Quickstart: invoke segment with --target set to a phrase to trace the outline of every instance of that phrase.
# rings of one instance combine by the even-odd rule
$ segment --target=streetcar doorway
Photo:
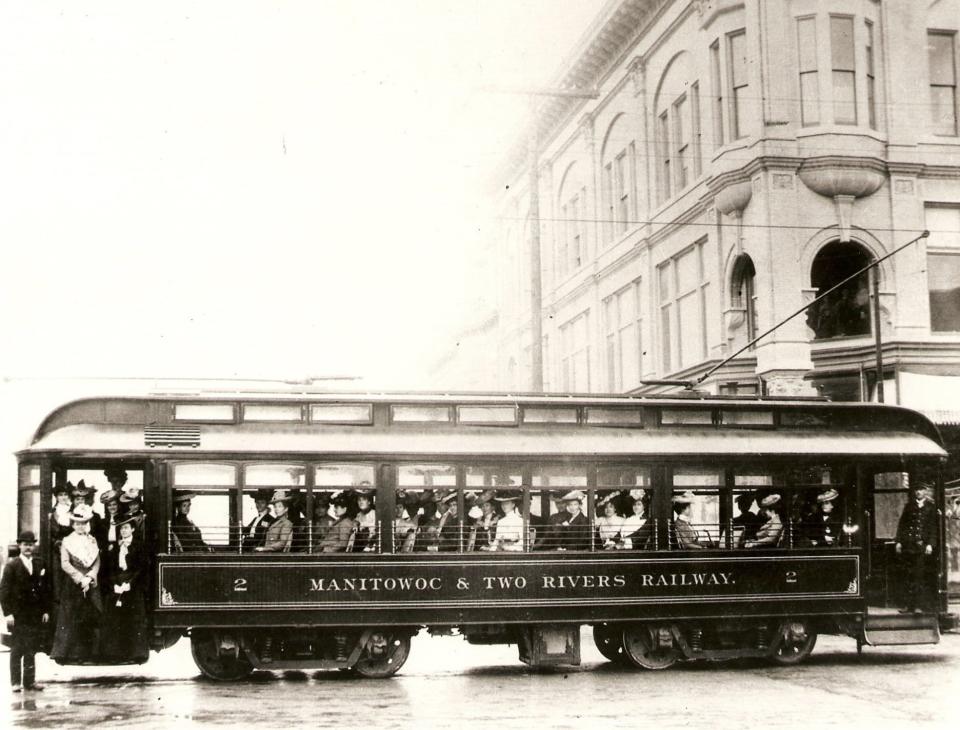
[[[873,473],[866,508],[869,525],[869,544],[865,546],[869,552],[866,558],[866,597],[870,608],[894,610],[909,604],[908,588],[913,578],[911,574],[917,563],[906,560],[903,550],[897,551],[899,524],[911,498],[911,485],[921,485],[924,499],[936,504],[935,477],[918,472],[880,472]],[[928,610],[938,605],[938,594],[940,566],[940,549],[938,535],[932,553],[924,562],[923,589]]]

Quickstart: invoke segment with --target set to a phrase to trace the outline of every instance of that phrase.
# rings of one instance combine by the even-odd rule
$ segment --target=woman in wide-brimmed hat
[[[321,542],[314,548],[314,552],[328,553],[333,552],[343,552],[347,550],[355,529],[355,522],[348,516],[351,508],[351,499],[345,494],[341,493],[332,499],[333,508],[336,519]]]
[[[759,527],[755,539],[744,542],[744,547],[748,548],[759,547],[775,547],[779,544],[783,531],[783,524],[779,512],[781,508],[781,495],[774,493],[763,497],[760,502],[761,511],[767,520]]]
[[[100,648],[101,658],[106,661],[146,662],[149,654],[145,601],[148,561],[141,540],[134,539],[138,523],[134,516],[127,516],[118,521],[118,540],[114,550],[105,556],[104,609]]]
[[[687,490],[681,494],[672,497],[673,509],[675,516],[673,523],[673,531],[676,547],[680,549],[703,549],[709,547],[708,542],[701,538],[700,534],[692,524],[690,520],[692,505],[697,498],[691,490]]]
[[[99,498],[105,513],[99,527],[99,531],[93,534],[97,541],[101,551],[105,553],[114,547],[118,538],[117,533],[117,525],[122,518],[120,506],[120,492],[111,489],[102,493]]]
[[[270,501],[274,514],[275,519],[267,529],[263,545],[254,549],[258,552],[289,552],[293,542],[294,525],[287,515],[289,504],[293,501],[294,497],[284,490],[276,490]]]
[[[603,550],[616,549],[621,542],[624,523],[624,517],[618,513],[615,498],[618,493],[610,492],[599,499],[596,504],[597,510],[603,514],[595,520],[597,536],[597,541]]]
[[[840,495],[837,490],[831,488],[819,494],[816,499],[818,510],[812,521],[808,534],[812,545],[824,547],[839,546],[843,530],[843,520],[835,509],[835,503]]]
[[[620,549],[631,550],[652,548],[654,543],[653,524],[647,517],[647,511],[650,499],[650,492],[645,490],[632,490],[629,494],[631,514],[624,519],[621,529],[621,540],[616,547]]]
[[[211,550],[204,541],[201,531],[188,516],[192,506],[192,500],[198,495],[189,491],[179,491],[173,495],[174,515],[171,521],[171,529],[173,544],[170,548],[175,551],[186,552],[205,552]]]
[[[497,521],[493,545],[488,549],[500,551],[523,551],[523,532],[524,528],[522,516],[515,510],[521,497],[517,491],[502,491],[497,493],[494,499],[504,515]]]
[[[92,509],[84,503],[74,505],[70,515],[73,532],[63,539],[60,549],[60,565],[64,576],[61,581],[56,630],[51,657],[60,663],[74,663],[94,660],[98,645],[99,625],[102,605],[98,584],[100,569],[100,551],[96,540],[90,533],[90,525],[93,514]]]

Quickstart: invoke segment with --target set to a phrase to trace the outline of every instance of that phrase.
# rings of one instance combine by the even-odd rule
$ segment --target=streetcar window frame
[[[239,423],[237,403],[209,402],[207,403],[174,403],[173,408],[173,421],[179,423],[222,424],[234,424]],[[227,410],[231,413],[229,417],[203,416],[203,412],[218,412]]]
[[[308,409],[308,423],[318,425],[372,425],[374,421],[373,412],[373,404],[367,403],[310,403]],[[324,412],[339,413],[348,414],[338,418],[319,415]],[[358,414],[350,417],[349,413]]]
[[[447,405],[413,404],[391,404],[390,409],[390,423],[400,425],[424,425],[437,424],[441,425],[454,423],[454,407]],[[423,414],[418,418],[417,413]]]

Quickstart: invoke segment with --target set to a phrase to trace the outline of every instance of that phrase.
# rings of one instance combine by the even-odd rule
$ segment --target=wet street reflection
[[[872,727],[955,727],[960,715],[960,635],[945,635],[940,646],[869,649],[858,657],[852,641],[824,636],[807,662],[797,667],[774,667],[762,661],[681,664],[662,672],[639,671],[605,662],[583,632],[583,666],[566,670],[533,671],[517,661],[515,647],[470,645],[458,638],[416,637],[410,658],[398,676],[387,680],[358,679],[341,672],[256,672],[246,681],[222,684],[203,679],[193,664],[186,641],[162,655],[154,655],[146,665],[123,668],[60,667],[39,656],[39,677],[47,689],[40,693],[8,694],[0,712],[0,727],[40,728],[119,727],[125,728],[258,726],[267,728],[301,726],[403,728],[582,728],[693,727],[709,718],[709,727],[767,728]],[[9,693],[5,655],[2,662],[4,691]]]

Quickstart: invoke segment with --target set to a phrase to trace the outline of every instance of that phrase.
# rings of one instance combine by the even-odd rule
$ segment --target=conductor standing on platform
[[[35,682],[35,654],[42,648],[44,632],[49,621],[50,585],[45,565],[40,559],[32,557],[36,541],[34,532],[24,531],[18,537],[19,556],[9,560],[5,566],[0,584],[0,606],[4,615],[12,615],[12,645],[10,649],[10,678],[12,692],[18,692],[23,689],[40,691],[44,688]]]
[[[927,573],[934,560],[934,552],[938,545],[937,522],[937,509],[926,496],[926,491],[923,487],[912,488],[912,497],[902,512],[897,529],[895,550],[898,555],[903,555],[907,592],[906,604],[901,613],[917,612],[922,613],[923,596]]]

